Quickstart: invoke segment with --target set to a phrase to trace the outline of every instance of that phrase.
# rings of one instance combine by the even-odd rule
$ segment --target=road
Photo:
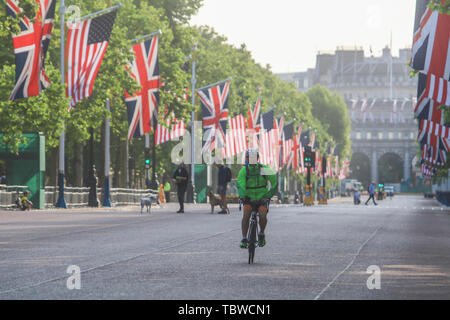
[[[138,208],[55,210],[24,212],[12,212],[0,211],[0,299],[200,299],[204,300],[217,299],[280,299],[284,300],[315,299],[450,299],[450,210],[431,200],[416,196],[397,196],[380,202],[378,206],[353,206],[349,199],[337,200],[326,206],[305,207],[290,205],[271,206],[266,234],[267,246],[256,250],[255,265],[247,264],[248,252],[238,247],[241,238],[240,225],[241,213],[233,206],[231,215],[211,215],[207,206],[187,206],[185,214],[176,214],[173,206],[154,210],[151,214],[139,214]],[[69,265],[79,266],[81,289],[68,290],[67,285],[70,275],[67,271]],[[366,272],[370,265],[380,269],[380,274]],[[368,289],[368,282],[379,285],[377,289]]]

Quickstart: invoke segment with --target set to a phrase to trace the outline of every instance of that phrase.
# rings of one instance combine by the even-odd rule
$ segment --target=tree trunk
[[[57,186],[58,168],[59,148],[54,148],[56,149],[51,150],[51,156],[49,168],[49,177],[48,184],[46,185],[53,186]]]
[[[74,157],[73,162],[74,160],[73,167],[74,171],[73,176],[73,186],[81,187],[83,184],[83,166],[84,162],[83,153],[83,145],[78,142],[74,144]]]

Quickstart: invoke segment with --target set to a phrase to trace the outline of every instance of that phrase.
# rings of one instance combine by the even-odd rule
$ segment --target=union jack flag
[[[420,141],[420,135],[423,133],[433,134],[434,135],[442,138],[448,140],[450,140],[450,128],[434,122],[430,120],[422,119],[421,121],[420,119],[419,139]]]
[[[203,148],[203,153],[213,151],[216,147],[220,148],[225,144],[226,130],[228,118],[228,101],[230,84],[228,81],[210,88],[203,89],[198,91],[203,113],[203,128],[206,132],[206,142]]]
[[[158,36],[155,37],[133,46],[135,61],[128,68],[130,72],[130,76],[134,78],[141,87],[141,90],[132,95],[125,92],[125,102],[127,107],[129,124],[128,137],[128,141],[134,137],[138,137],[150,132],[157,127],[157,120],[159,100],[160,78],[158,60]]]
[[[433,99],[438,103],[450,106],[450,15],[446,14],[440,14],[438,11],[427,8],[421,19],[419,29],[414,33],[411,64],[412,68],[420,72],[419,81],[426,84],[418,84],[423,89],[418,96],[419,105],[423,99]]]
[[[450,15],[446,14],[440,14],[438,11],[427,8],[421,19],[419,28],[414,35],[412,53],[412,68],[427,74],[431,73],[439,77],[443,77],[445,80],[450,81],[449,73],[450,74],[449,66],[450,60],[449,42],[450,38]]]
[[[292,146],[292,156],[289,157],[288,168],[298,169],[299,168],[303,169],[303,161],[301,153],[302,153],[302,145],[300,140],[301,136],[302,128],[303,125],[299,125],[297,135],[293,135]]]
[[[50,82],[45,73],[44,66],[45,57],[48,49],[54,24],[56,0],[36,0],[39,6],[34,24],[26,16],[21,19],[19,25],[21,31],[19,34],[12,37],[15,56],[16,73],[15,80],[15,86],[9,100],[12,100],[39,95],[45,89],[50,86]],[[6,5],[7,15],[16,18],[23,10],[19,6],[19,1],[15,0],[7,0]]]
[[[73,23],[69,24],[67,40],[67,44],[66,57],[68,62],[66,76],[66,81],[67,85],[66,94],[70,99],[70,108],[74,107],[79,101],[92,95],[93,86],[102,61],[107,49],[111,32],[115,21],[117,9],[108,13],[77,23]]]

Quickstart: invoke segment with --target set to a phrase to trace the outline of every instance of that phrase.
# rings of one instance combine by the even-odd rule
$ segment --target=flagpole
[[[144,148],[145,155],[145,159],[149,159],[150,153],[150,137],[149,133],[146,133],[145,136],[145,150]],[[150,167],[145,166],[145,183],[146,187],[150,189]],[[153,158],[152,160],[154,160]]]
[[[157,35],[162,35],[162,31],[160,30],[157,31],[149,34],[148,34],[138,38],[136,38],[130,41],[133,42],[138,42],[145,39],[153,37]]]
[[[232,77],[228,78],[224,80],[211,84],[207,86],[202,87],[202,88],[197,89],[197,91],[200,91],[211,88],[218,85],[223,84],[221,83],[232,81]]]
[[[103,206],[106,207],[111,207],[110,194],[110,120],[109,115],[106,119],[105,124],[105,174],[104,193],[104,197]],[[108,97],[106,100],[106,108],[110,113],[110,100]]]
[[[195,108],[191,113],[191,170],[190,179],[192,187],[192,203],[195,203]],[[191,81],[192,89],[192,106],[195,107],[195,88],[197,80],[196,77],[196,65],[195,52],[197,49],[196,43],[193,48],[192,59],[192,77]]]
[[[68,23],[73,24],[92,17],[98,15],[102,14],[118,9],[122,7],[122,3],[120,3],[112,7],[95,12],[79,18],[73,19],[75,20],[68,21]]]
[[[65,124],[63,120],[63,129],[60,137],[59,146],[59,169],[58,178],[59,194],[57,202],[55,206],[59,208],[67,208],[66,203],[64,197],[64,173],[65,165],[64,160],[65,138],[65,134],[64,130]],[[65,35],[64,22],[65,8],[65,4],[64,0],[60,0],[60,7],[61,29],[60,33],[61,39],[61,44],[60,42],[61,52],[60,62],[61,84],[64,85],[65,83],[65,41],[64,39]]]

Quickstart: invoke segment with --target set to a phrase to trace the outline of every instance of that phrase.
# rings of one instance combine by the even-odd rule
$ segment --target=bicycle
[[[255,253],[255,249],[259,246],[259,234],[258,229],[259,231],[258,216],[259,216],[258,209],[262,202],[260,201],[250,201],[250,205],[252,206],[252,211],[250,219],[249,228],[247,237],[248,241],[248,249],[249,255],[248,264],[253,264],[254,260]],[[270,199],[266,204],[268,212],[269,210]],[[241,199],[239,210],[241,210],[242,199]]]

